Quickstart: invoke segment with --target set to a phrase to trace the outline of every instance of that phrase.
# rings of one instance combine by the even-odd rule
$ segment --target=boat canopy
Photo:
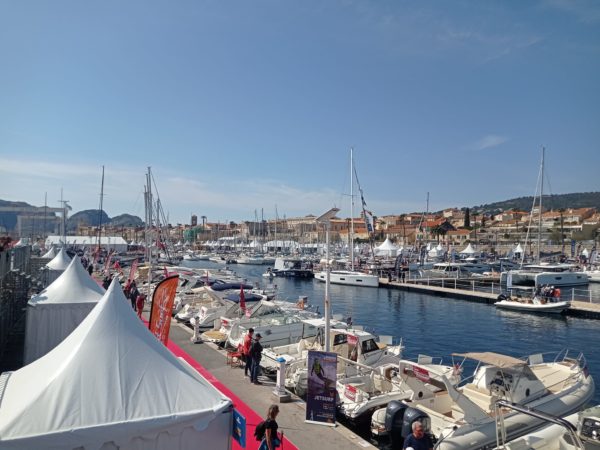
[[[525,361],[517,358],[492,352],[471,352],[467,353],[453,353],[452,356],[457,356],[475,360],[491,365],[501,368],[508,368],[518,366],[526,365],[528,363]]]

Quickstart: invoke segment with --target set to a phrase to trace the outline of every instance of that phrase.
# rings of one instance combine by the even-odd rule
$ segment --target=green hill
[[[584,193],[575,193],[552,195],[543,195],[543,204],[544,210],[549,209],[559,210],[557,209],[594,207],[600,210],[600,192],[588,192]],[[523,197],[487,204],[472,207],[472,209],[481,212],[491,213],[492,214],[511,209],[516,209],[526,211],[530,211],[533,203],[533,196]]]

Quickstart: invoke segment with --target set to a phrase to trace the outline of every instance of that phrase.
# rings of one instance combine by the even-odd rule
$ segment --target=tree
[[[464,228],[470,228],[470,212],[469,208],[467,208],[465,209],[464,222]]]

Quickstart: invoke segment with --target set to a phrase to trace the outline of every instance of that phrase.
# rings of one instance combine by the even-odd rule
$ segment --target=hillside
[[[578,208],[589,207],[594,207],[600,210],[600,192],[587,192],[585,193],[574,193],[554,195],[544,195],[543,200],[544,209]],[[472,209],[481,212],[492,213],[492,214],[511,209],[516,209],[526,211],[530,211],[533,203],[533,196],[523,197],[487,204],[472,207]]]
[[[91,226],[98,226],[100,222],[104,225],[120,227],[137,226],[143,226],[143,221],[139,217],[128,214],[124,214],[118,215],[111,219],[103,210],[100,215],[100,210],[95,209],[78,212],[69,217],[67,223],[67,227],[68,231],[75,231],[78,225]]]

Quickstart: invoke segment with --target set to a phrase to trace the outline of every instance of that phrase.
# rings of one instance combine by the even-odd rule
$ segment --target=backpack
[[[257,441],[262,441],[265,435],[266,429],[266,420],[265,422],[264,420],[257,424],[257,425],[254,431],[254,435]]]

